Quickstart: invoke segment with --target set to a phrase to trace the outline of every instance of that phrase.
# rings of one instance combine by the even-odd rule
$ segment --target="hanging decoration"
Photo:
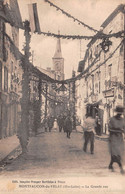
[[[68,13],[54,4],[48,0],[43,0],[46,2],[50,4],[50,6],[51,6],[55,7],[57,11],[59,10],[60,11],[65,15],[70,18],[71,18],[75,21],[73,22],[77,21],[80,26],[80,24],[83,25],[85,27],[86,27],[90,30],[96,32],[98,32],[98,30],[97,30],[92,27],[91,27],[78,19]]]
[[[64,82],[61,86],[56,89],[57,92],[61,92],[62,90],[62,92],[67,91],[67,89],[64,84]]]
[[[104,38],[102,42],[103,43],[100,43],[102,49],[105,53],[109,51],[109,47],[113,44],[112,43],[109,39],[110,38]]]
[[[64,79],[64,83],[68,83],[75,80],[75,81],[81,79],[83,76],[84,75],[88,74],[86,75],[88,76],[89,69],[95,64],[93,62],[92,64],[87,67],[89,68],[87,68],[82,72],[76,76],[76,77],[65,80]],[[107,62],[112,56],[113,58],[113,56],[116,52],[121,46],[125,39],[124,38],[121,42],[116,48],[109,56],[108,58],[107,58],[99,65],[94,69],[90,72],[92,73],[96,70],[101,66]]]
[[[122,38],[124,35],[124,31],[120,31],[116,33],[110,34],[107,35],[102,33],[94,35],[95,36],[87,36],[73,35],[65,35],[57,34],[49,32],[41,32],[43,31],[40,32],[38,33],[46,36],[57,38],[68,39],[76,40],[76,39],[80,40],[83,39],[87,40],[95,38],[98,39],[110,38],[113,37],[118,38]]]
[[[46,93],[42,91],[41,93],[42,93],[44,97],[48,99],[49,101],[57,103],[63,103],[63,101],[58,99],[55,99],[55,96],[53,96],[54,98],[49,97]]]
[[[44,95],[47,96],[52,99],[55,100],[55,97],[56,96],[50,93],[47,93],[47,95],[44,93],[46,92],[45,89],[42,89],[42,93],[43,91]],[[59,95],[57,96],[56,97],[59,97],[57,98],[63,100],[68,97],[67,95],[63,96],[65,95],[61,96],[63,95]],[[35,91],[35,90],[34,89],[34,91]]]
[[[116,52],[121,46],[125,39],[124,38],[121,42],[116,48],[109,56],[108,58],[107,58],[99,65],[92,71],[90,72],[92,73],[96,70],[101,66],[107,62],[112,56],[113,58],[113,56]],[[87,69],[91,67],[91,65],[85,70],[89,71]]]
[[[9,43],[10,47],[10,51],[12,52],[14,56],[17,60],[21,59],[23,55],[15,45],[10,37],[5,33],[4,34],[4,35]]]
[[[48,36],[52,36],[58,38],[75,39],[90,39],[94,38],[99,39],[103,39],[101,46],[104,51],[104,52],[108,52],[109,48],[109,47],[112,43],[113,42],[109,41],[109,38],[114,37],[119,38],[123,38],[123,35],[124,31],[119,31],[119,32],[107,35],[102,33],[98,33],[94,36],[89,36],[69,35],[64,35],[56,34],[48,32],[49,33],[44,32],[40,32],[40,34],[46,35]],[[89,69],[93,66],[93,63],[86,69],[78,75],[72,78],[64,80],[59,81],[51,78],[45,74],[41,72],[35,67],[30,63],[29,64],[30,68],[30,72],[36,74],[34,75],[41,76],[42,78],[42,80],[46,80],[49,83],[56,83],[60,84],[64,83],[67,84],[73,81],[80,80],[84,74],[86,74]],[[5,33],[5,35],[9,41],[10,43],[10,49],[18,60],[22,58],[23,61],[23,56],[19,51],[17,47],[16,48],[13,42],[9,36]],[[104,62],[100,64],[100,66],[102,65],[111,58],[119,47],[119,45],[114,51]],[[50,1],[46,0],[45,1],[50,3]],[[123,43],[124,39],[122,41]],[[74,16],[73,18],[75,19]],[[120,45],[121,47],[121,44]],[[23,63],[22,64],[23,66]]]
[[[41,31],[40,28],[39,20],[37,8],[37,3],[31,3],[33,4],[28,4],[29,16],[30,24],[30,28],[32,33],[36,32],[39,33]]]

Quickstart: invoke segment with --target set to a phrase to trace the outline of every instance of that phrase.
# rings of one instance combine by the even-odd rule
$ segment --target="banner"
[[[38,15],[37,8],[37,4],[35,3],[31,4],[28,4],[29,15],[30,25],[31,31],[32,33],[36,32],[40,33],[41,32],[40,27]]]

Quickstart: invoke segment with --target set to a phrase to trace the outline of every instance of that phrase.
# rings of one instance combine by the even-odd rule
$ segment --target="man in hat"
[[[122,165],[122,160],[124,149],[124,145],[123,134],[125,131],[125,122],[123,117],[122,116],[124,112],[124,108],[121,106],[116,106],[115,113],[116,111],[116,115],[111,118],[110,117],[109,126],[109,149],[111,156],[111,160],[109,166],[109,170],[110,168],[113,172],[114,171],[113,167],[113,163],[115,162],[119,165],[122,175],[124,172]]]

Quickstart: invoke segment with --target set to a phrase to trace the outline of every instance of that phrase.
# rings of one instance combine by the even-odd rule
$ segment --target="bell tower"
[[[63,80],[64,78],[64,58],[62,57],[61,46],[61,42],[59,37],[57,40],[57,43],[55,53],[53,59],[52,57],[53,63],[53,70],[55,71],[56,79],[59,80]],[[58,33],[59,34],[60,34],[59,30]]]

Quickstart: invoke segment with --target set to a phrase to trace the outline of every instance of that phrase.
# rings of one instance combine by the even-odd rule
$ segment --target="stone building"
[[[20,64],[20,60],[21,54],[18,49],[19,47],[19,28],[22,28],[22,22],[20,13],[17,1],[13,0],[9,1],[5,0],[6,1],[0,1],[0,35],[1,33],[0,40],[0,138],[4,138],[12,135],[16,133],[18,125],[18,113],[20,110],[21,87],[22,74],[22,70],[19,64]]]
[[[118,33],[120,31],[125,31],[125,5],[121,4],[115,9],[103,23],[101,26],[101,29],[96,35],[89,43],[83,62],[82,67],[83,68],[82,72],[84,72],[80,80],[78,80],[79,84],[79,94],[80,98],[79,98],[77,103],[79,103],[78,110],[80,119],[83,120],[83,117],[87,111],[91,112],[92,116],[95,118],[98,113],[101,121],[101,133],[108,133],[108,126],[109,118],[114,115],[114,108],[118,105],[125,105],[125,98],[124,94],[125,88],[124,89],[125,80],[125,76],[124,72],[125,68],[125,42],[123,41],[123,37],[117,37],[113,36],[109,38],[103,39],[99,39],[99,35],[103,33],[110,35],[114,33]]]

